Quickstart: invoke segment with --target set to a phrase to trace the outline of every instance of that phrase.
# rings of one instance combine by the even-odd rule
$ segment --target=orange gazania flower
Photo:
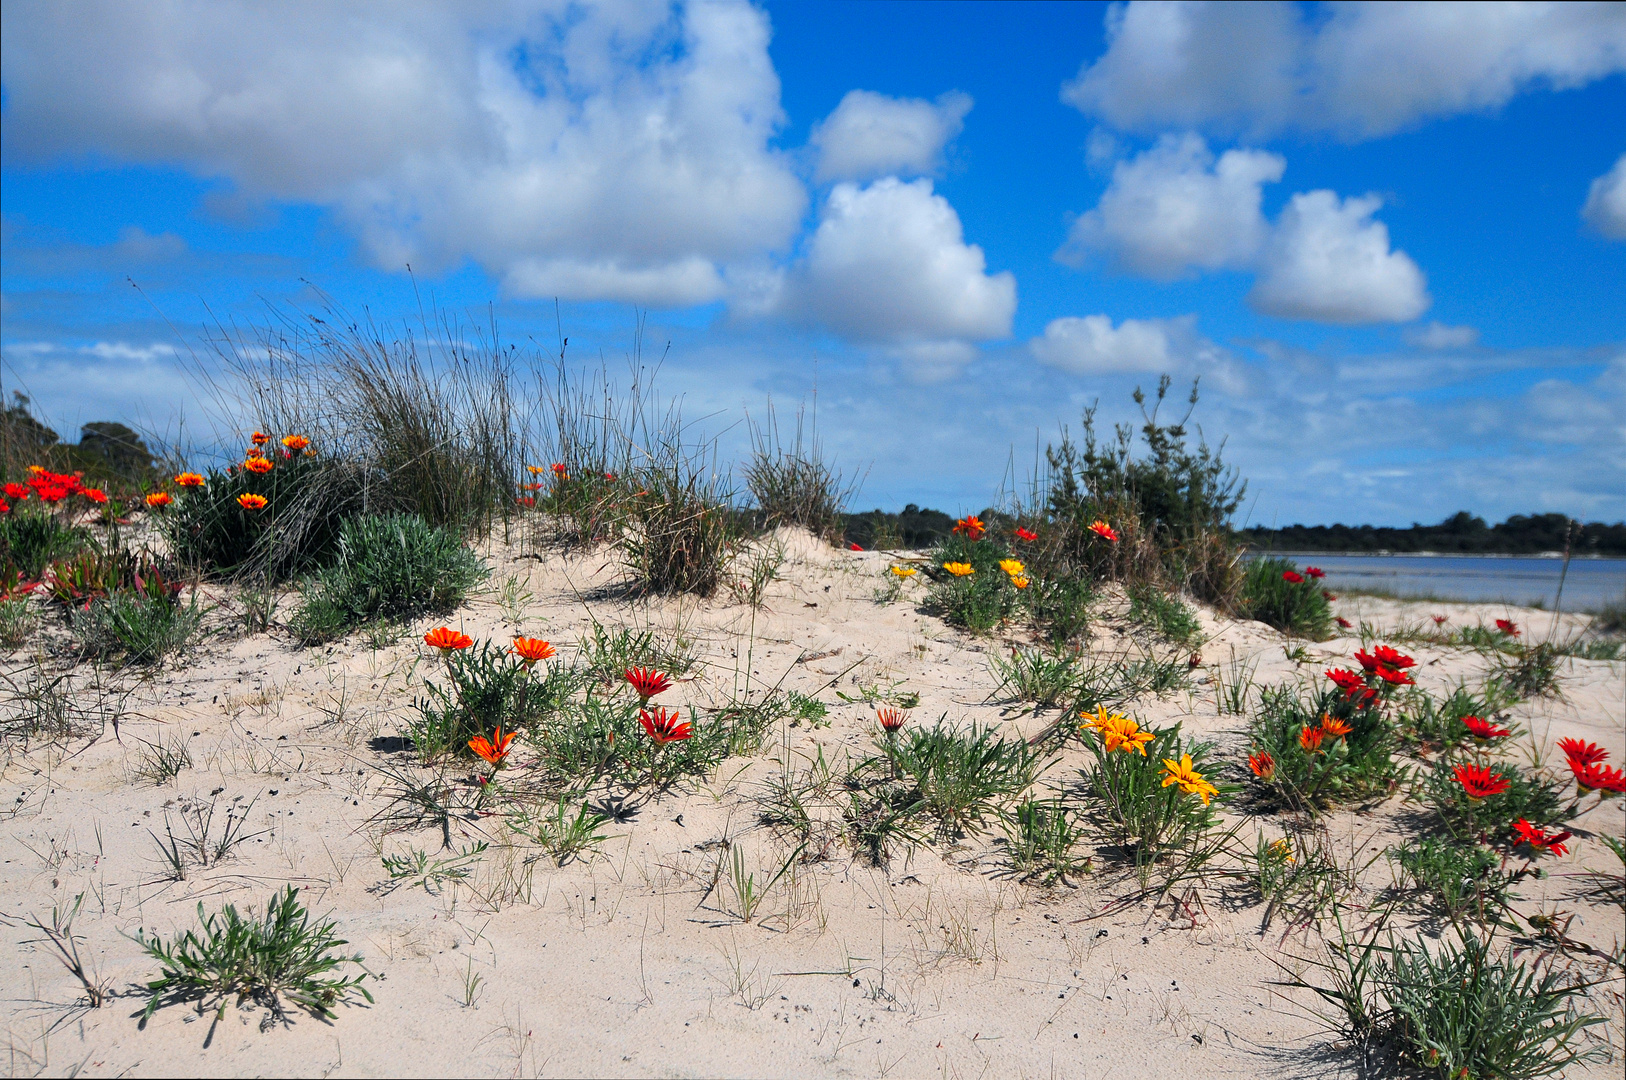
[[[523,496],[516,498],[516,504],[522,507],[531,508],[535,506],[536,500],[534,496]]]
[[[109,500],[104,491],[96,488],[82,488],[79,493],[93,503],[104,504]]]
[[[974,573],[974,569],[971,564],[960,562],[950,562],[943,564],[943,569],[957,577],[963,577]]]
[[[504,733],[500,725],[489,740],[483,735],[472,738],[468,744],[473,751],[495,767],[501,767],[509,752],[509,747],[515,736],[514,732]]]
[[[1327,714],[1323,714],[1319,726],[1325,735],[1333,737],[1345,737],[1352,731],[1352,727],[1341,719],[1331,717]]]
[[[1088,527],[1089,531],[1101,538],[1110,542],[1116,542],[1120,537],[1105,520],[1098,519]]]
[[[288,435],[281,440],[282,444],[288,449],[296,452],[304,450],[310,446],[310,439],[300,435]]]
[[[184,488],[191,487],[202,487],[205,483],[205,479],[202,475],[192,472],[184,472],[174,477],[174,482],[179,486]]]
[[[1251,771],[1260,779],[1267,782],[1271,780],[1275,771],[1275,763],[1273,758],[1267,751],[1261,751],[1249,755],[1248,762]]]
[[[149,493],[145,498],[146,505],[155,509],[164,507],[170,505],[173,501],[172,496],[165,492],[160,491]]]
[[[1298,739],[1299,743],[1306,753],[1318,753],[1325,734],[1318,725],[1309,725],[1302,729]]]
[[[647,704],[649,699],[662,693],[673,685],[669,677],[653,668],[641,668],[635,667],[624,671],[624,677],[638,695],[642,704]]]
[[[270,472],[274,467],[271,461],[262,457],[256,457],[245,460],[242,467],[251,472],[260,475]]]
[[[1022,527],[1018,527],[1014,534],[1017,539],[1026,542],[1031,542],[1038,539],[1037,534]]]
[[[541,475],[546,471],[543,467],[534,465],[527,465],[526,468],[532,475]]]
[[[1137,722],[1124,716],[1112,715],[1094,724],[1103,742],[1105,750],[1109,752],[1119,750],[1129,753],[1137,752],[1146,757],[1145,745],[1155,738],[1154,733],[1140,729]]]
[[[652,712],[646,709],[640,709],[640,720],[645,730],[658,745],[664,745],[669,742],[688,739],[693,735],[692,723],[686,721],[680,722],[680,714],[675,710],[668,710],[658,707]]]
[[[555,655],[555,650],[548,641],[536,638],[516,637],[510,652],[519,656],[526,667],[530,667],[538,661],[550,658]]]
[[[969,539],[974,541],[980,539],[986,531],[986,525],[976,515],[968,515],[965,517],[957,520],[952,530],[954,534],[964,534]]]
[[[264,458],[264,450],[258,446],[250,446],[244,450],[245,458]]]
[[[1026,589],[1030,584],[1030,579],[1025,576],[1013,576],[1010,579],[1012,585],[1018,589]]]
[[[1483,766],[1472,764],[1460,764],[1454,767],[1454,774],[1472,803],[1506,791],[1510,783],[1508,778]]]
[[[467,635],[452,630],[448,627],[443,626],[432,630],[425,634],[424,639],[425,643],[431,647],[441,650],[443,654],[448,654],[452,651],[466,648],[472,645],[472,639]]]
[[[237,496],[236,502],[244,509],[254,511],[262,510],[268,505],[268,501],[264,496],[251,493],[247,493]]]
[[[902,726],[906,719],[906,713],[896,708],[882,708],[877,710],[877,717],[884,730],[888,732],[894,732]]]
[[[251,442],[257,446],[262,446],[270,441],[270,436],[260,431],[254,431],[251,436]]]

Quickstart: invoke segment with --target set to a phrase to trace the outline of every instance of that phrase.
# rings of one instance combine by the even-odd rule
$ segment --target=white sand
[[[819,749],[837,766],[871,746],[873,711],[835,698],[862,683],[897,684],[922,696],[911,721],[990,721],[1030,736],[1055,719],[991,705],[987,652],[1009,643],[964,636],[905,603],[873,603],[887,557],[835,551],[789,535],[790,556],[760,613],[725,601],[583,602],[579,596],[616,577],[608,552],[521,560],[496,550],[496,582],[518,573],[533,595],[519,624],[506,621],[494,589],[445,621],[479,638],[527,633],[570,644],[590,625],[649,625],[693,638],[702,664],[662,702],[713,704],[729,699],[737,678],[811,692],[856,663],[822,698],[831,704],[828,728],[785,728],[753,759],[731,759],[697,789],[664,798],[617,825],[599,857],[560,869],[489,821],[458,823],[454,842],[493,841],[466,883],[388,888],[378,851],[438,850],[438,830],[382,836],[366,822],[383,807],[372,737],[396,733],[432,663],[419,642],[428,620],[395,645],[373,650],[357,635],[331,648],[299,650],[279,634],[215,639],[135,687],[118,738],[8,752],[0,772],[0,912],[8,945],[0,960],[11,1073],[168,1075],[351,1074],[469,1075],[1114,1077],[1354,1075],[1307,1011],[1312,1001],[1273,985],[1319,951],[1316,936],[1260,932],[1262,910],[1242,881],[1215,873],[1183,904],[1107,906],[1131,890],[1119,874],[1102,872],[1044,889],[1011,879],[993,836],[920,850],[875,869],[843,842],[770,888],[757,919],[744,925],[726,883],[708,892],[727,837],[766,880],[790,851],[758,818],[760,794],[787,752],[800,765]],[[331,1025],[296,1012],[289,1026],[264,1025],[264,1008],[230,1008],[207,1046],[212,1017],[170,1006],[138,1030],[139,983],[155,971],[128,936],[192,927],[198,902],[257,906],[286,881],[338,925],[377,976],[374,1007],[344,1007]],[[1212,679],[1235,659],[1254,664],[1260,683],[1312,676],[1359,647],[1352,635],[1305,647],[1311,662],[1294,664],[1274,630],[1205,615],[1202,684],[1129,710],[1146,724],[1183,723],[1237,762],[1245,746],[1240,717],[1217,715]],[[1558,737],[1578,734],[1626,760],[1626,664],[1573,661],[1562,665],[1564,698],[1526,703],[1511,712],[1549,756]],[[1570,937],[1613,952],[1626,937],[1621,909],[1573,900],[1578,872],[1620,865],[1590,834],[1626,832],[1620,799],[1577,818],[1574,850],[1521,889],[1520,911],[1573,911]],[[265,832],[223,863],[179,883],[164,880],[151,836],[183,799],[207,799],[254,799],[251,826]],[[84,892],[85,953],[119,994],[100,1010],[78,1008],[79,986],[23,922]],[[1540,638],[1549,615],[1515,608],[1340,599],[1339,614],[1389,627],[1440,612],[1460,626],[1508,614]],[[1332,815],[1332,833],[1370,858],[1402,837],[1409,809],[1398,796],[1368,812]],[[1619,1077],[1623,1036],[1619,969],[1590,996],[1610,1022],[1592,1032],[1615,1056],[1569,1075]],[[1435,691],[1480,673],[1485,660],[1468,650],[1407,647],[1421,662],[1419,680]],[[196,765],[162,788],[134,776],[143,744],[185,738]],[[1352,905],[1370,904],[1391,875],[1377,858]],[[1074,745],[1046,775],[1052,783],[1075,781],[1084,756]],[[1109,618],[1096,628],[1097,650],[1124,639]],[[0,664],[17,679],[33,662],[25,649]]]

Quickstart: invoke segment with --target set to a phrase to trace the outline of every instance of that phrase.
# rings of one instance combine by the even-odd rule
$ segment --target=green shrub
[[[1315,579],[1302,576],[1289,560],[1272,557],[1249,559],[1245,565],[1238,610],[1243,617],[1258,620],[1286,633],[1316,640],[1324,640],[1331,636],[1332,616],[1330,607]],[[1290,573],[1301,578],[1295,583],[1283,576]]]
[[[72,626],[83,653],[99,658],[122,657],[129,663],[153,664],[186,647],[198,635],[204,611],[194,590],[187,603],[181,603],[176,594],[165,591],[119,590],[91,601],[86,608],[72,611]]]
[[[86,546],[88,539],[83,529],[66,524],[55,515],[41,512],[25,503],[14,507],[11,512],[0,516],[0,571],[9,571],[31,581],[40,579],[51,562],[73,556]]]
[[[39,628],[39,619],[24,596],[0,599],[0,647],[17,648],[30,639]]]
[[[1460,682],[1444,700],[1438,700],[1419,688],[1413,688],[1398,704],[1396,723],[1400,739],[1416,754],[1430,754],[1457,750],[1469,739],[1469,732],[1462,722],[1462,717],[1471,716],[1491,721],[1517,698],[1507,692],[1500,680],[1492,678],[1475,691]]]
[[[1388,849],[1387,856],[1400,872],[1403,884],[1425,897],[1424,912],[1442,914],[1454,924],[1467,916],[1481,922],[1501,916],[1508,906],[1510,888],[1519,876],[1502,870],[1502,857],[1494,850],[1473,840],[1461,841],[1446,836],[1430,836]]]
[[[173,504],[156,518],[170,543],[173,556],[188,565],[222,575],[251,576],[280,580],[302,573],[328,560],[334,554],[344,518],[365,504],[360,474],[333,455],[271,451],[275,444],[265,447],[273,468],[262,476],[236,464],[223,470],[209,469],[203,486],[182,488],[176,493]],[[260,510],[245,509],[237,500],[249,494],[264,497],[268,503]]]
[[[1444,826],[1454,835],[1465,840],[1486,835],[1494,839],[1504,837],[1513,822],[1522,818],[1535,825],[1543,826],[1559,823],[1573,817],[1577,809],[1575,803],[1564,804],[1562,794],[1566,786],[1539,774],[1522,770],[1513,764],[1470,756],[1462,758],[1443,757],[1420,774],[1421,797],[1434,808]],[[1471,797],[1458,773],[1459,769],[1483,768],[1507,780],[1505,790],[1479,798]]]
[[[1073,812],[1059,796],[1048,800],[1025,799],[1001,819],[1013,871],[1027,880],[1037,880],[1046,885],[1065,880],[1089,869],[1090,860],[1074,855],[1075,850],[1082,840],[1082,830]]]
[[[927,573],[931,580],[926,602],[927,608],[940,614],[946,621],[975,633],[984,633],[999,625],[1016,610],[1022,590],[1017,588],[1011,575],[1001,568],[1000,562],[1012,558],[1007,550],[987,535],[975,540],[960,534],[954,535],[933,549]],[[948,564],[964,564],[972,567],[972,574],[956,575],[943,568]]]
[[[1295,687],[1260,687],[1258,710],[1248,726],[1255,788],[1272,804],[1313,811],[1343,802],[1387,794],[1399,774],[1392,756],[1396,743],[1394,728],[1377,698],[1361,705],[1336,686],[1306,696]],[[1346,735],[1326,734],[1323,717],[1350,728]],[[1320,740],[1307,746],[1302,733],[1323,731]]]
[[[216,1023],[223,1019],[229,1004],[249,1000],[269,1009],[274,1018],[285,1021],[284,999],[319,1017],[334,1017],[334,1007],[358,992],[371,1003],[373,997],[362,984],[369,974],[338,977],[333,973],[343,964],[362,964],[360,955],[336,955],[331,951],[345,945],[332,921],[313,921],[297,900],[298,890],[290,885],[270,899],[263,916],[241,915],[231,903],[214,915],[205,915],[201,901],[197,908],[201,930],[189,930],[170,943],[139,930],[135,940],[160,966],[160,976],[146,984],[150,998],[142,1018],[143,1023],[164,1003],[196,1002],[200,1011],[217,1001]]]
[[[427,682],[425,696],[414,700],[415,718],[408,724],[408,732],[421,756],[434,757],[449,753],[472,757],[468,744],[475,736],[490,736],[500,726],[506,731],[526,731],[560,711],[581,682],[575,670],[563,664],[529,667],[508,652],[486,641],[451,653],[445,658],[446,683]]]
[[[1021,739],[1004,739],[993,729],[974,726],[961,732],[940,722],[932,729],[913,727],[881,742],[882,757],[876,760],[889,766],[891,775],[905,781],[911,812],[937,821],[939,835],[946,837],[961,835],[993,814],[999,804],[1027,791],[1044,767],[1043,759]]]
[[[1096,595],[1095,585],[1086,578],[1071,576],[1055,576],[1042,572],[1034,575],[1023,596],[1035,626],[1055,648],[1061,648],[1083,637],[1087,632]]]
[[[1179,726],[1153,731],[1139,729],[1133,720],[1096,712],[1084,741],[1094,760],[1085,770],[1089,801],[1095,816],[1110,842],[1127,850],[1143,880],[1155,863],[1193,854],[1219,819],[1212,798],[1227,796],[1234,789],[1208,781],[1211,744],[1183,742]],[[1207,796],[1187,788],[1192,785],[1171,782],[1166,760],[1188,766],[1206,786]],[[1108,731],[1114,727],[1134,737],[1127,743],[1110,748]]]
[[[1129,587],[1130,607],[1128,616],[1131,621],[1149,629],[1171,642],[1181,645],[1189,645],[1200,639],[1201,629],[1194,612],[1177,598],[1166,594],[1161,589],[1149,584],[1137,584]]]
[[[292,621],[296,634],[306,643],[325,641],[361,624],[384,619],[410,619],[425,613],[443,613],[453,610],[488,572],[482,561],[464,546],[456,532],[433,526],[413,514],[348,518],[341,526],[336,560],[305,585],[305,605]]]

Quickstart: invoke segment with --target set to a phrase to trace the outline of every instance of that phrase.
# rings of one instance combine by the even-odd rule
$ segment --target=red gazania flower
[[[1391,685],[1415,685],[1415,680],[1404,672],[1387,667],[1381,666],[1376,669],[1375,674],[1385,682]]]
[[[906,714],[901,710],[894,708],[883,708],[877,710],[877,717],[884,730],[888,732],[894,732],[902,726],[906,719]]]
[[[472,738],[468,744],[473,751],[495,767],[501,767],[509,752],[510,745],[516,734],[508,731],[505,735],[500,725],[489,740],[483,735]]]
[[[1322,590],[1322,595],[1325,600],[1330,603],[1337,600],[1338,596],[1327,590]]]
[[[1037,534],[1022,527],[1018,527],[1014,534],[1017,539],[1024,542],[1031,542],[1037,540]]]
[[[561,478],[567,478],[568,474],[566,465],[563,463],[553,463],[551,467],[552,471]]]
[[[1282,573],[1282,579],[1291,584],[1300,584],[1304,582],[1304,577],[1296,571],[1288,570]]]
[[[957,520],[952,530],[954,534],[963,534],[969,539],[974,541],[981,539],[987,529],[981,519],[973,515],[968,515],[965,517]]]
[[[1558,745],[1564,752],[1572,768],[1579,767],[1583,769],[1599,763],[1608,758],[1608,752],[1596,744],[1572,738],[1558,739]]]
[[[539,482],[520,484],[521,490],[534,492],[539,491],[543,488],[543,484]]]
[[[534,507],[535,503],[535,497],[531,496],[516,497],[516,504],[522,507],[529,508]]]
[[[1352,727],[1343,720],[1331,717],[1327,714],[1323,714],[1319,725],[1321,729],[1327,736],[1336,737],[1344,737],[1351,733]]]
[[[647,704],[649,699],[662,693],[673,685],[669,677],[653,668],[640,668],[634,667],[625,671],[624,677],[640,698],[641,703]]]
[[[36,488],[37,497],[43,502],[50,504],[54,504],[67,497],[70,492],[67,488],[52,484],[43,484]]]
[[[515,637],[510,652],[518,656],[527,668],[539,661],[553,657],[556,651],[547,640],[524,637]]]
[[[657,708],[652,712],[646,709],[640,709],[640,720],[645,730],[658,745],[664,745],[669,742],[685,740],[693,736],[692,723],[685,721],[680,723],[680,714],[675,710]]]
[[[19,483],[12,482],[5,484],[4,489],[5,495],[9,498],[15,501],[23,501],[30,495],[30,489],[27,485]]]
[[[849,550],[854,551],[861,552],[865,550],[862,546],[854,542],[855,543],[849,543],[848,548]]]
[[[1298,740],[1301,747],[1308,753],[1317,753],[1324,738],[1324,733],[1318,725],[1310,725],[1302,729]]]
[[[1116,542],[1120,537],[1106,521],[1098,519],[1088,527],[1089,531],[1109,542]]]
[[[1260,779],[1267,782],[1271,780],[1275,771],[1275,763],[1273,758],[1267,751],[1260,751],[1254,754],[1250,754],[1248,758],[1248,764],[1253,773]]]
[[[268,505],[268,501],[264,496],[251,493],[247,493],[237,496],[236,502],[244,509],[254,511],[262,510]]]
[[[1351,628],[1353,624],[1348,619],[1341,616],[1336,617],[1337,624],[1342,628],[1347,629]]]
[[[1483,743],[1494,739],[1505,738],[1512,734],[1510,730],[1497,727],[1488,721],[1476,716],[1468,715],[1461,718],[1463,724],[1474,738]]]
[[[1495,625],[1497,630],[1504,634],[1511,637],[1516,637],[1520,636],[1520,631],[1516,623],[1506,619],[1495,619]]]
[[[1378,645],[1373,650],[1372,655],[1377,661],[1379,665],[1399,670],[1415,666],[1417,662],[1412,658],[1386,645]]]
[[[1364,688],[1364,682],[1361,676],[1355,672],[1347,669],[1328,669],[1323,674],[1338,686],[1348,692]]]
[[[1317,567],[1311,566],[1307,566],[1304,572],[1307,577],[1318,580],[1325,576],[1325,572]]]
[[[1460,764],[1454,767],[1454,775],[1472,802],[1507,791],[1510,782],[1508,778],[1483,766],[1472,764]]]
[[[1431,617],[1436,626],[1441,625],[1448,620],[1449,617],[1444,615],[1433,615]]]
[[[1606,795],[1617,795],[1626,793],[1626,772],[1599,764],[1592,765],[1577,770],[1572,762],[1571,766],[1579,793],[1583,795],[1599,790]]]
[[[82,488],[80,494],[90,501],[99,505],[107,503],[108,497],[105,492],[100,489],[94,488]]]
[[[150,493],[145,496],[145,502],[148,507],[156,509],[170,505],[173,501],[173,497],[166,492],[159,491]]]
[[[9,513],[11,509],[10,504],[3,499],[0,499],[0,513]]]
[[[1368,672],[1373,672],[1380,664],[1379,659],[1363,650],[1357,650],[1353,655],[1354,657],[1364,670]]]
[[[1545,850],[1561,856],[1568,853],[1564,842],[1571,838],[1573,834],[1568,830],[1548,835],[1543,829],[1531,825],[1524,817],[1512,824],[1512,830],[1516,837],[1515,844],[1528,844],[1538,857]]]
[[[472,640],[468,635],[452,630],[448,627],[443,626],[432,630],[425,634],[424,639],[425,643],[431,647],[441,650],[443,654],[448,654],[452,651],[467,648],[472,645]]]

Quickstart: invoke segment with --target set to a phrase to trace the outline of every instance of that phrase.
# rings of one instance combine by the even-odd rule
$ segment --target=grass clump
[[[1560,1074],[1574,1063],[1595,1059],[1599,1052],[1580,1047],[1580,1033],[1604,1019],[1581,1011],[1577,1001],[1586,987],[1539,958],[1524,960],[1511,950],[1494,951],[1492,935],[1464,929],[1432,950],[1422,942],[1391,937],[1381,946],[1374,936],[1363,942],[1343,933],[1329,945],[1330,957],[1314,964],[1326,974],[1326,986],[1295,977],[1288,984],[1315,992],[1334,1009],[1324,1020],[1345,1043],[1361,1050],[1365,1074],[1417,1074],[1451,1080],[1461,1077],[1493,1077],[1519,1080]]]
[[[1386,854],[1398,871],[1402,885],[1425,899],[1424,910],[1443,915],[1454,924],[1467,917],[1481,923],[1499,916],[1506,910],[1510,899],[1510,888],[1520,875],[1502,870],[1502,858],[1496,851],[1475,841],[1462,841],[1446,836],[1429,836],[1389,849]]]
[[[793,442],[782,441],[771,403],[766,425],[750,425],[752,455],[744,470],[745,483],[767,529],[782,524],[802,527],[828,542],[840,540],[845,526],[844,509],[856,486],[856,482],[844,482],[842,475],[823,455],[815,433],[804,439],[804,413],[798,409]]]
[[[1333,617],[1329,604],[1315,578],[1301,574],[1290,560],[1274,557],[1262,557],[1249,560],[1244,568],[1238,611],[1243,617],[1257,620],[1291,635],[1323,641],[1331,635]]]
[[[185,604],[175,594],[163,589],[117,591],[91,601],[87,608],[72,613],[72,626],[82,652],[99,659],[119,657],[132,664],[155,664],[182,650],[198,636],[205,611],[194,590]]]
[[[38,580],[53,562],[73,556],[85,547],[89,539],[84,529],[65,523],[58,515],[40,512],[25,502],[0,517],[0,572],[29,581]]]
[[[959,836],[981,824],[1002,803],[1029,789],[1043,768],[1044,760],[1021,739],[1004,739],[993,729],[974,726],[962,732],[940,723],[930,730],[917,727],[882,741],[882,757],[895,776],[907,783],[918,813],[937,821],[940,836]]]
[[[1191,645],[1200,639],[1201,629],[1194,612],[1176,597],[1168,595],[1153,585],[1142,583],[1129,587],[1130,607],[1127,615],[1131,621],[1152,631],[1174,644]]]
[[[336,975],[344,964],[362,965],[362,956],[336,954],[332,951],[347,944],[331,920],[313,920],[298,899],[298,889],[290,885],[270,898],[262,915],[239,913],[231,903],[215,914],[205,914],[201,901],[198,907],[199,929],[188,930],[170,942],[138,932],[135,940],[160,967],[160,976],[147,984],[149,1000],[142,1017],[143,1024],[163,1004],[196,1002],[200,1010],[217,1002],[216,1024],[234,998],[239,1005],[247,1000],[270,1010],[270,1019],[287,1023],[285,1000],[323,1019],[335,1016],[334,1007],[358,993],[370,1003],[374,999],[363,983],[371,974]]]
[[[1002,826],[1013,871],[1024,880],[1036,880],[1045,885],[1063,882],[1089,870],[1091,861],[1074,853],[1083,839],[1083,830],[1075,811],[1067,806],[1060,796],[1045,800],[1027,798],[1018,803],[1013,810],[1002,816]]]
[[[640,494],[629,500],[626,517],[627,527],[619,542],[623,560],[636,590],[655,593],[689,593],[710,597],[725,580],[725,573],[735,552],[738,532],[726,489],[714,471],[706,469],[700,452],[687,452],[674,441],[659,449],[646,465],[636,470],[635,477]]]
[[[359,625],[385,619],[408,619],[422,614],[452,611],[488,572],[482,561],[463,545],[457,533],[431,525],[421,517],[403,514],[346,519],[341,528],[336,561],[307,583],[304,605],[292,621],[296,633],[306,644],[329,640]]]

